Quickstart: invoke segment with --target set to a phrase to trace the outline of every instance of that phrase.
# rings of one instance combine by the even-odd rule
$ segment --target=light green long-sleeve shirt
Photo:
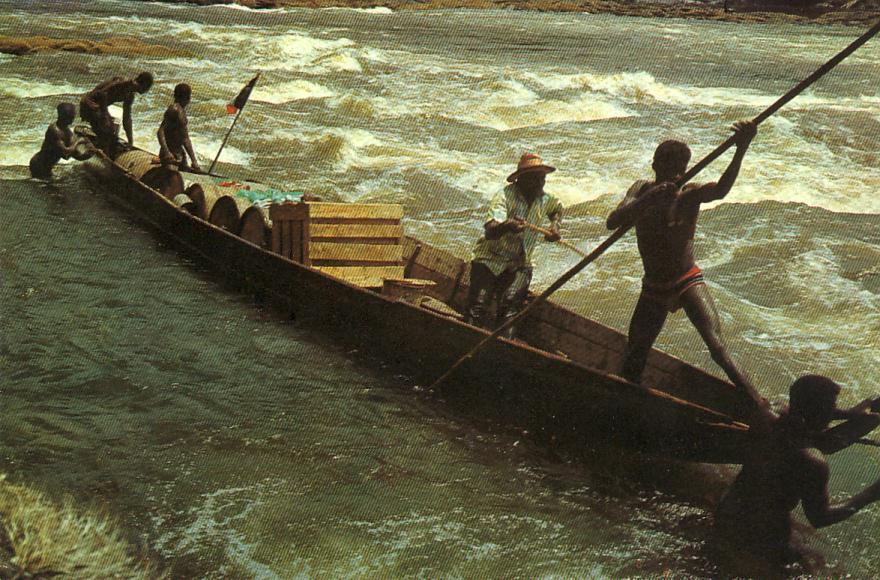
[[[496,277],[506,270],[521,267],[531,267],[531,256],[541,234],[530,229],[526,229],[519,233],[505,233],[497,240],[489,240],[482,236],[477,243],[473,253],[473,260],[486,265]],[[518,192],[517,184],[513,183],[505,187],[494,195],[489,205],[485,223],[493,220],[503,222],[508,219],[521,219],[533,225],[541,227],[544,222],[561,216],[563,206],[557,197],[546,193],[529,204],[525,197]]]

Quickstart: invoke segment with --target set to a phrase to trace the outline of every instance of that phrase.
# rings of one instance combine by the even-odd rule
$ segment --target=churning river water
[[[558,168],[546,185],[570,207],[563,234],[586,251],[604,238],[603,219],[633,180],[650,176],[650,155],[660,139],[682,137],[700,158],[725,138],[731,122],[754,115],[858,35],[858,28],[729,23],[503,11],[277,10],[264,11],[116,1],[0,1],[0,34],[97,39],[121,35],[174,48],[174,56],[90,55],[62,52],[0,57],[0,406],[0,469],[13,479],[106,511],[149,556],[176,577],[603,577],[713,574],[704,546],[712,506],[733,469],[635,462],[627,465],[613,451],[575,464],[518,436],[494,431],[417,393],[411,381],[320,330],[287,323],[168,248],[92,189],[74,162],[60,166],[51,185],[27,179],[27,166],[59,101],[71,101],[107,77],[152,70],[157,84],[135,102],[135,143],[156,151],[155,131],[177,81],[194,86],[189,125],[203,165],[214,155],[230,122],[223,107],[256,71],[263,75],[220,162],[221,171],[345,201],[403,203],[408,233],[466,256],[481,227],[481,208],[525,150],[537,151]],[[762,126],[733,192],[701,217],[696,250],[723,319],[733,354],[773,402],[782,403],[790,380],[807,372],[827,374],[845,385],[844,403],[880,392],[880,41],[873,41]],[[640,285],[641,266],[630,235],[557,294],[556,301],[624,330]],[[846,523],[806,536],[838,573],[868,578],[880,568],[880,510],[875,506]],[[856,491],[880,474],[878,450],[857,447],[831,458],[833,497]],[[657,346],[717,373],[696,333],[680,313],[669,322]],[[563,247],[539,247],[534,288],[541,289],[578,259]],[[718,178],[723,159],[701,177]]]

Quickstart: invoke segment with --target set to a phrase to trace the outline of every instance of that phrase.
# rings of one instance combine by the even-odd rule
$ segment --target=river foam
[[[253,101],[258,101],[275,104],[282,104],[300,100],[315,99],[324,99],[332,97],[336,94],[329,89],[319,84],[304,80],[297,80],[288,82],[265,86],[261,86],[259,91],[255,91],[252,97]]]
[[[79,87],[65,83],[59,83],[13,77],[5,77],[0,88],[0,96],[24,99],[35,99],[49,96],[70,95],[79,95],[86,91]]]

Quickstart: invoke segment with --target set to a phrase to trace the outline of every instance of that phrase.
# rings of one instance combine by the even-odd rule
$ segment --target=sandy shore
[[[654,18],[687,18],[706,19],[735,22],[790,22],[862,25],[880,20],[880,0],[832,0],[807,11],[793,9],[785,10],[752,9],[761,4],[744,0],[729,0],[730,11],[725,11],[720,2],[714,3],[659,3],[619,0],[146,0],[151,1],[182,2],[197,4],[224,4],[235,3],[254,8],[293,7],[319,8],[338,7],[365,8],[385,7],[395,10],[470,9],[506,9],[540,11],[601,13]],[[784,6],[793,4],[781,1],[774,6]]]

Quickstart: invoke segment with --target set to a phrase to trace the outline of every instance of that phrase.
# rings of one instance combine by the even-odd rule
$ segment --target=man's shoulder
[[[110,90],[114,90],[124,85],[130,81],[122,77],[116,76],[101,83],[93,90],[96,92],[104,92]]]
[[[503,199],[507,200],[511,200],[515,198],[517,194],[517,190],[514,183],[503,186],[496,190],[492,197],[492,199],[497,201]]]
[[[178,103],[175,102],[169,105],[165,112],[165,117],[175,120],[184,119],[185,117],[185,111],[182,106]]]
[[[543,198],[544,198],[543,203],[546,208],[562,208],[563,204],[559,196],[549,192],[545,192]]]
[[[649,185],[653,184],[653,181],[649,180],[637,180],[631,185],[627,191],[627,195],[635,196],[639,195],[645,191]]]

